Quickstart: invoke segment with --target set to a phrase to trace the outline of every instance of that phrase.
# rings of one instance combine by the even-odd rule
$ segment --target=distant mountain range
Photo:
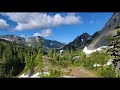
[[[81,35],[76,37],[73,41],[66,45],[63,43],[56,41],[52,40],[48,40],[43,38],[39,36],[35,37],[30,37],[26,39],[22,37],[11,35],[6,35],[0,36],[0,39],[4,39],[8,41],[15,42],[20,44],[29,46],[36,47],[38,46],[38,39],[42,39],[43,41],[43,47],[46,51],[47,50],[50,48],[57,48],[58,50],[61,49],[68,50],[72,50],[70,49],[76,50],[81,48],[81,49],[85,47],[85,46],[89,47],[87,48],[91,50],[98,48],[102,46],[107,46],[109,44],[108,41],[108,37],[111,35],[116,33],[116,29],[115,31],[116,28],[120,28],[120,12],[116,12],[115,14],[114,12],[112,16],[104,26],[102,29],[103,30],[100,30],[94,33],[92,36],[85,32],[86,33],[81,34]]]
[[[84,33],[82,34],[76,38],[73,42],[70,42],[70,43],[66,45],[63,43],[53,40],[49,40],[45,39],[42,37],[38,36],[34,37],[30,37],[26,39],[26,38],[21,37],[13,35],[1,35],[0,38],[1,39],[7,40],[8,41],[17,43],[22,45],[34,47],[38,47],[38,42],[39,44],[38,40],[42,40],[43,42],[43,46],[44,50],[48,50],[50,48],[62,49],[66,49],[71,50],[71,48],[74,50],[81,48],[85,48],[83,47],[89,42],[87,41],[91,40],[92,35],[91,37],[88,33]]]
[[[62,43],[54,40],[48,40],[43,38],[39,36],[35,37],[30,37],[26,39],[26,38],[21,37],[13,35],[2,35],[1,34],[0,39],[3,39],[8,41],[17,43],[23,45],[35,47],[38,47],[38,42],[39,44],[38,40],[40,39],[43,40],[43,47],[44,49],[55,48],[62,48],[65,44]]]

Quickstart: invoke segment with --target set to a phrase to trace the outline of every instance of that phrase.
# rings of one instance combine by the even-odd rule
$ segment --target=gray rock
[[[99,31],[99,35],[97,35],[87,47],[88,47],[88,49],[92,50],[98,48],[102,46],[108,46],[108,39],[107,41],[108,36],[113,35],[117,32],[116,31],[115,29],[120,27],[120,12],[116,12],[115,14],[114,12],[112,16],[104,26],[102,29],[102,30]]]

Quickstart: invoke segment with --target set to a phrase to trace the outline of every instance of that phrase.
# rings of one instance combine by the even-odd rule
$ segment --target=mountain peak
[[[85,32],[81,34],[81,36],[84,35],[90,35],[86,32]]]
[[[87,39],[87,40],[91,38],[91,34],[90,36],[89,34],[85,32],[86,33],[84,33],[79,36],[83,39]]]
[[[87,41],[91,39],[91,36],[87,33],[86,32],[82,34],[81,35],[76,37],[73,41],[74,42],[71,42],[63,47],[63,49],[68,49],[69,51],[72,47],[73,50],[75,50],[79,48],[84,48],[84,47],[87,43]]]

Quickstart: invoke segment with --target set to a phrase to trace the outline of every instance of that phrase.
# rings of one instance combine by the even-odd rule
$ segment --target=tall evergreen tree
[[[0,63],[0,78],[4,78],[5,76],[5,64]]]
[[[114,66],[112,67],[116,70],[115,71],[118,78],[120,75],[120,29],[117,29],[117,33],[114,35],[110,44],[110,46],[111,46],[113,47],[109,49],[110,52],[112,57],[113,63]]]
[[[42,45],[43,41],[39,39],[39,42],[38,53],[35,60],[36,60],[36,62],[38,66],[39,71],[42,71],[43,66],[42,55]]]
[[[53,60],[57,59],[56,58],[56,49],[54,49],[53,54]]]
[[[12,77],[13,75],[14,70],[13,69],[13,65],[12,68],[10,70],[9,77]]]
[[[48,56],[53,58],[53,53],[52,49],[49,49]]]

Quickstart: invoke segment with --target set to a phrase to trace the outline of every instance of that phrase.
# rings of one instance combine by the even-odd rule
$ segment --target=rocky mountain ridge
[[[92,40],[90,44],[87,45],[88,49],[92,50],[98,48],[102,46],[106,46],[110,43],[108,43],[108,39],[110,36],[115,34],[116,33],[116,29],[119,28],[120,28],[120,12],[114,12],[112,16],[104,26],[99,32],[99,34]]]
[[[43,38],[39,36],[35,37],[30,37],[26,39],[26,38],[21,37],[13,35],[2,35],[1,34],[0,39],[3,39],[11,42],[15,42],[19,44],[30,46],[35,47],[37,47],[39,42],[38,41],[39,39],[43,40],[43,47],[47,49],[50,48],[60,48],[64,46],[64,44],[60,42],[53,40],[48,40]]]

